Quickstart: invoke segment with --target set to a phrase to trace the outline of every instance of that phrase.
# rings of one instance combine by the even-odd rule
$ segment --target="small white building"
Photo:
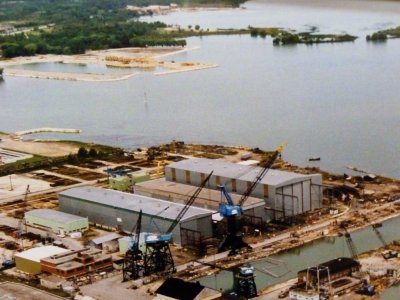
[[[41,274],[41,267],[40,260],[54,255],[61,254],[69,252],[69,250],[62,248],[54,246],[43,246],[34,248],[15,254],[14,257],[17,269],[31,275]]]
[[[118,247],[118,241],[121,237],[119,234],[115,233],[110,233],[91,240],[89,243],[92,246],[99,249],[108,251],[109,252],[113,252],[117,251]]]

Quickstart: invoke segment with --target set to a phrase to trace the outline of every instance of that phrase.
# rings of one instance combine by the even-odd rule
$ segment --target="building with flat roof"
[[[69,189],[58,194],[59,204],[62,211],[88,218],[90,222],[103,225],[125,231],[130,232],[138,220],[139,211],[142,210],[142,232],[165,232],[176,218],[184,206],[183,204],[166,201],[128,193],[94,187],[80,187]],[[186,237],[188,231],[192,234],[201,235],[202,238],[208,238],[212,237],[212,215],[213,211],[207,209],[191,206],[172,233],[174,242],[185,245],[185,241],[181,237]]]
[[[74,215],[50,209],[36,209],[25,213],[26,224],[46,229],[51,231],[57,234],[67,234],[72,232],[85,231],[89,229],[88,218]]]
[[[104,270],[112,268],[112,259],[110,255],[104,255],[101,250],[95,250],[87,248],[81,250],[71,251],[67,253],[56,254],[42,259],[40,261],[42,271],[68,279],[73,277],[85,275],[86,273]]]
[[[351,258],[345,257],[341,257],[321,264],[317,266],[302,270],[298,272],[298,283],[308,282],[311,285],[315,285],[319,282],[320,284],[324,283],[328,281],[332,281],[339,278],[353,275],[351,274],[360,270],[361,266],[359,262]]]
[[[131,172],[124,175],[118,175],[110,176],[109,179],[109,185],[110,189],[112,189],[122,191],[128,191],[132,190],[132,186],[140,182],[144,182],[145,181],[150,180],[150,176],[148,172],[140,170],[140,171]]]
[[[135,187],[135,193],[141,195],[170,201],[174,200],[183,203],[188,199],[188,197],[197,187],[190,185],[177,182],[166,181],[165,178],[161,178],[136,184]],[[217,211],[219,203],[221,203],[221,192],[213,189],[203,188],[193,204],[195,206]],[[243,207],[244,214],[250,216],[266,221],[265,207],[265,203],[263,199],[253,197],[249,197]],[[234,204],[238,204],[241,195],[231,193],[231,197]]]
[[[253,197],[259,198],[265,201],[267,219],[282,219],[291,218],[322,206],[322,174],[317,174],[307,175],[290,172],[271,169],[267,173],[256,187],[251,195]],[[216,160],[201,158],[188,159],[173,163],[165,167],[166,180],[172,182],[177,182],[190,185],[199,186],[206,176],[213,171],[213,173],[206,187],[218,190],[220,185],[225,185],[228,192],[235,194],[243,195],[261,171],[261,167],[248,166],[217,159]]]
[[[107,250],[108,251],[113,252],[117,251],[118,247],[118,241],[121,237],[122,236],[116,233],[110,233],[108,234],[107,234],[91,240],[89,243],[90,246],[103,250]]]
[[[68,253],[70,251],[63,248],[58,247],[54,246],[43,246],[34,248],[18,253],[14,255],[16,266],[17,269],[32,275],[40,274],[42,270],[41,269],[40,260],[44,258],[49,257],[53,255],[64,253]]]

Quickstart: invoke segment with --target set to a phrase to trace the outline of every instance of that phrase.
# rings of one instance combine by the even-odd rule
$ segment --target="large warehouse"
[[[322,178],[321,174],[304,175],[302,174],[271,169],[268,172],[257,186],[250,196],[265,199],[267,219],[277,219],[291,217],[302,214],[308,211],[321,207],[322,203]],[[165,167],[166,180],[181,183],[198,186],[207,175],[213,171],[213,174],[208,183],[208,188],[217,189],[219,185],[224,184],[229,192],[240,194],[244,194],[248,187],[260,172],[261,168],[257,167],[242,165],[221,160],[215,160],[200,158],[183,160],[171,164]]]
[[[59,204],[62,211],[88,218],[90,222],[115,228],[119,228],[126,232],[130,232],[135,225],[138,217],[139,212],[141,209],[143,213],[142,220],[142,232],[159,232],[164,233],[175,219],[184,206],[183,204],[175,203],[127,193],[93,187],[77,187],[59,193]],[[191,206],[174,230],[173,235],[174,242],[185,245],[189,235],[201,235],[202,239],[212,237],[212,211],[207,209],[200,208]]]
[[[49,230],[57,234],[67,234],[73,232],[81,232],[85,231],[89,229],[88,219],[83,217],[73,215],[62,212],[49,209],[36,209],[25,213],[25,219],[27,224],[35,226]]]

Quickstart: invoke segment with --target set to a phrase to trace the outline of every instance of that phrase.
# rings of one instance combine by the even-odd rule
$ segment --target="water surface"
[[[129,148],[166,142],[175,139],[201,143],[237,144],[272,149],[284,142],[288,142],[283,157],[297,164],[308,164],[308,157],[321,156],[321,162],[313,164],[335,172],[345,172],[345,164],[400,178],[400,171],[397,164],[400,141],[399,121],[400,117],[400,88],[397,76],[400,72],[400,40],[391,40],[382,44],[367,43],[363,36],[373,30],[395,25],[400,16],[400,3],[380,1],[295,1],[289,0],[281,3],[272,1],[247,2],[244,9],[192,13],[182,12],[156,18],[165,21],[198,23],[202,26],[229,27],[241,27],[249,25],[276,25],[299,29],[317,25],[322,30],[355,33],[361,37],[353,43],[274,47],[270,38],[252,38],[247,35],[198,37],[188,38],[188,47],[199,45],[200,49],[177,54],[167,58],[178,61],[195,61],[219,64],[219,68],[161,76],[157,76],[144,72],[125,81],[102,83],[45,80],[7,77],[0,84],[0,129],[9,132],[37,127],[61,127],[83,129],[83,134],[59,137],[118,145]],[[197,15],[203,23],[197,22]]]

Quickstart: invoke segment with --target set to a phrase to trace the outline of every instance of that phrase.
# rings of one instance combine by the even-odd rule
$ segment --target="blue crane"
[[[209,180],[213,172],[211,172],[203,181],[190,198],[166,231],[164,233],[150,234],[145,234],[144,238],[146,247],[144,258],[145,275],[150,275],[156,273],[160,273],[169,274],[175,271],[174,261],[170,250],[169,245],[172,239],[172,233],[175,228],[189,209]]]
[[[226,202],[222,201],[219,205],[219,212],[221,216],[227,219],[227,232],[219,247],[219,252],[230,250],[230,255],[236,254],[240,249],[245,248],[249,248],[248,244],[242,240],[242,235],[239,231],[237,227],[237,218],[235,217],[242,215],[242,207],[248,198],[262,179],[270,169],[277,158],[281,153],[286,145],[282,143],[273,154],[266,162],[261,164],[261,170],[248,188],[238,201],[238,205],[234,205],[234,204],[224,185],[220,186],[221,190],[221,198],[225,198]]]

